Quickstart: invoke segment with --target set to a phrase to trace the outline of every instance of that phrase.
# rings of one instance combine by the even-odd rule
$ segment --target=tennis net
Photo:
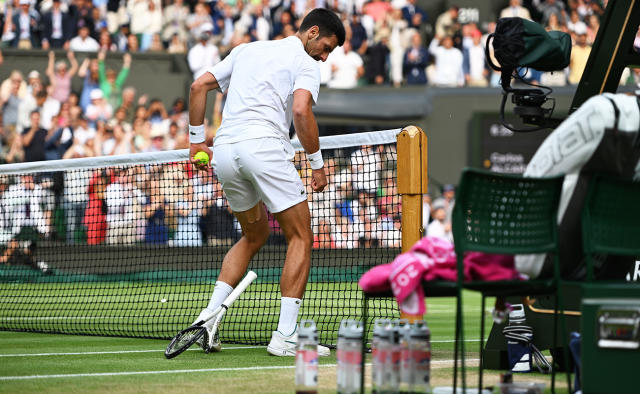
[[[0,329],[5,330],[154,338],[169,338],[192,322],[209,299],[225,253],[241,235],[239,226],[230,211],[215,174],[195,171],[189,163],[187,149],[120,156],[15,164],[0,166],[0,303]],[[309,185],[311,172],[299,143],[293,142],[297,151],[295,164],[308,190],[314,236],[311,271],[300,317],[316,321],[322,344],[336,345],[337,327],[343,318],[360,318],[362,298],[356,283],[361,274],[373,266],[391,261],[400,251],[400,197],[397,192],[396,136],[400,130],[381,131],[320,138],[330,183],[322,193],[311,192]],[[267,243],[248,266],[258,274],[258,278],[227,313],[220,332],[221,340],[228,343],[266,344],[277,324],[280,306],[279,280],[286,249],[285,238],[270,214],[271,235]],[[394,300],[370,300],[370,319],[395,317],[398,312]]]

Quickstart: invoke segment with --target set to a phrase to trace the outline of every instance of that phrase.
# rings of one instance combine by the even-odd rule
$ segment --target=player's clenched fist
[[[324,189],[327,185],[327,180],[324,168],[322,168],[318,169],[312,170],[312,175],[311,186],[314,191],[317,192],[323,191]]]

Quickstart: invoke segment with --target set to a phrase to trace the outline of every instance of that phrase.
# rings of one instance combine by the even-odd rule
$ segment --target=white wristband
[[[190,143],[201,143],[205,141],[205,128],[203,123],[202,125],[196,126],[189,125],[189,137]]]
[[[312,169],[319,169],[323,168],[324,164],[321,149],[316,152],[311,154],[307,154],[307,159],[309,162]]]

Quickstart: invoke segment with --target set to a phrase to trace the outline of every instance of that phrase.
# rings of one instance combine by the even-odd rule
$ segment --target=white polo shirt
[[[228,91],[222,117],[222,123],[216,134],[215,144],[228,144],[250,139],[269,137],[279,138],[289,143],[289,129],[292,119],[293,92],[298,89],[305,89],[311,93],[314,105],[317,101],[320,82],[320,71],[317,62],[306,53],[300,39],[295,36],[275,41],[258,41],[236,47],[225,59],[208,70],[217,79],[221,92]]]

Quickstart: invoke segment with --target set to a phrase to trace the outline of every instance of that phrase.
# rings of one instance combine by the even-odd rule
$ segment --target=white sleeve
[[[213,75],[218,83],[219,87],[219,91],[224,93],[229,87],[231,77],[235,60],[239,51],[246,44],[243,44],[233,49],[229,55],[223,60],[207,70],[205,70]]]
[[[308,90],[312,96],[314,104],[317,104],[320,82],[320,70],[318,64],[313,61],[303,61],[295,76],[293,91],[300,89]]]

